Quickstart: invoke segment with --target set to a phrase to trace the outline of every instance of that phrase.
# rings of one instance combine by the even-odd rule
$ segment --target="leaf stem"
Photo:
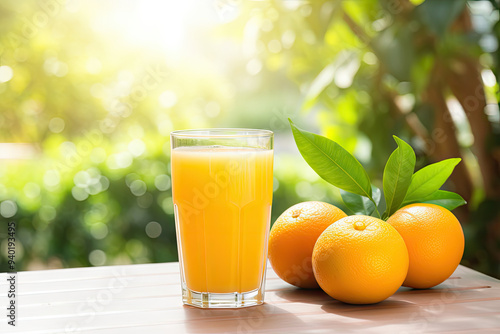
[[[375,211],[373,212],[376,212],[377,215],[376,218],[380,218],[381,217],[379,212],[378,209],[377,204],[373,198],[371,197],[373,196],[369,196],[369,198],[373,203],[375,207]]]

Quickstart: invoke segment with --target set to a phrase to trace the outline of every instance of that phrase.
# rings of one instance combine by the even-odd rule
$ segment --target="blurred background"
[[[264,128],[276,132],[273,222],[287,207],[305,200],[322,200],[344,208],[338,190],[321,180],[298,155],[287,121],[288,116],[303,128],[328,136],[355,154],[380,188],[383,165],[394,148],[393,133],[411,143],[417,154],[417,168],[449,156],[463,159],[445,187],[461,194],[469,204],[453,212],[460,218],[466,235],[466,247],[462,264],[500,278],[500,191],[499,36],[499,1],[426,0],[264,1],[219,0],[156,1],[70,0],[4,0],[0,1],[0,257],[0,271],[6,271],[6,222],[17,221],[17,270],[177,261],[169,160],[169,131],[189,128],[222,127]]]

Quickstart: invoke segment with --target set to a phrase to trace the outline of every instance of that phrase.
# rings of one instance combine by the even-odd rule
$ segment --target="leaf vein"
[[[334,160],[324,152],[312,141],[304,135],[299,131],[299,132],[302,136],[304,138],[320,152],[336,165],[341,171],[348,176],[362,191],[362,192],[366,194],[365,198],[366,197],[367,197],[371,199],[371,197],[352,176],[348,173]]]

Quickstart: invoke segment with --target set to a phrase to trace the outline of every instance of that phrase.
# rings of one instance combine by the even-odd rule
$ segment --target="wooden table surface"
[[[269,268],[267,273],[265,305],[241,309],[199,309],[182,305],[180,293],[179,271],[177,263],[154,264],[85,268],[24,272],[18,273],[17,325],[15,329],[6,323],[7,288],[6,273],[0,273],[0,317],[0,333],[94,333],[98,334],[125,333],[308,333],[357,332],[370,333],[467,332],[475,333],[480,332],[500,333],[500,281],[462,266],[443,284],[428,290],[415,290],[400,288],[397,293],[387,300],[378,304],[359,306],[345,304],[334,300],[320,290],[300,290],[284,282]]]

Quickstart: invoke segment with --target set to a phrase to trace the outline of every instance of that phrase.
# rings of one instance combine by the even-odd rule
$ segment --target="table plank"
[[[349,305],[334,300],[320,290],[300,290],[279,279],[269,266],[267,273],[265,305],[243,309],[229,309],[207,310],[181,305],[179,270],[177,263],[153,264],[22,272],[18,273],[18,326],[14,332],[3,317],[0,323],[0,333],[17,333],[30,334],[86,332],[99,334],[148,332],[153,333],[275,333],[279,332],[302,333],[322,333],[360,331],[368,333],[407,332],[500,332],[500,281],[462,266],[446,281],[433,289],[415,290],[402,287],[391,297],[385,301],[374,305]],[[7,304],[7,292],[6,273],[1,273],[0,278],[0,306]]]

